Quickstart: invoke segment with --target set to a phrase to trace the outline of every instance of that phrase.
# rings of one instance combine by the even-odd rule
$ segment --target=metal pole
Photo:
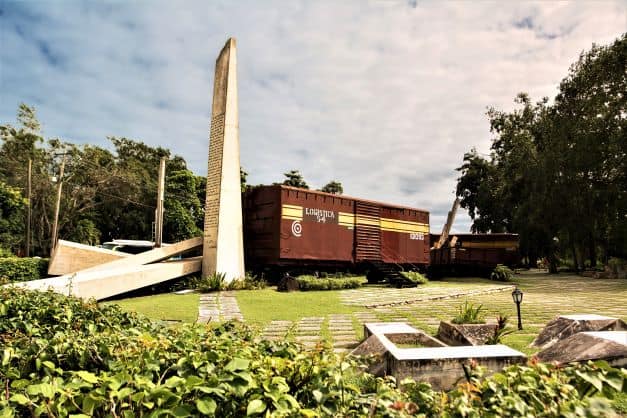
[[[518,330],[522,330],[523,329],[522,325],[521,314],[520,308],[520,304],[518,301],[516,304],[517,308],[518,322]]]
[[[51,240],[51,252],[50,250],[51,256],[55,247],[57,239],[58,229],[58,221],[60,206],[61,197],[62,189],[62,181],[64,172],[65,160],[65,154],[63,157],[61,164],[59,177],[58,181],[57,196],[55,208],[55,215],[54,219],[52,235]]]
[[[166,160],[164,156],[160,162],[157,195],[157,201],[155,227],[155,247],[159,248],[162,246],[163,234],[163,225],[164,203],[165,174]]]
[[[32,201],[31,197],[32,177],[32,159],[29,159],[28,164],[27,190],[27,195],[28,203],[27,214],[26,237],[26,249],[25,253],[26,257],[30,257],[31,232],[31,215]]]

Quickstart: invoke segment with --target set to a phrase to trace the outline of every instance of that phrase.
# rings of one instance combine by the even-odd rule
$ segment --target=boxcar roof
[[[340,198],[378,205],[383,207],[392,208],[412,210],[422,212],[429,213],[429,211],[425,209],[417,208],[406,206],[387,203],[359,198],[357,198],[343,194],[339,195],[324,192],[315,190],[305,189],[279,184],[277,185],[263,185],[260,187],[279,187],[282,189],[304,192],[331,197]]]
[[[516,238],[520,235],[516,233],[458,233],[450,232],[449,237],[456,236],[460,238],[487,237],[508,238],[506,237]],[[431,233],[431,235],[439,237],[442,234],[438,233]]]

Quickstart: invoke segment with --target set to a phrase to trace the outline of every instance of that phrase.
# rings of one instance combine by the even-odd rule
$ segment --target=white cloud
[[[570,64],[593,43],[606,44],[625,31],[627,2],[502,2],[417,2],[415,9],[405,2],[278,2],[274,3],[224,2],[48,3],[4,2],[0,3],[0,121],[13,121],[17,104],[22,101],[35,105],[48,135],[80,142],[105,143],[105,135],[123,135],[166,147],[183,156],[197,174],[205,174],[214,59],[229,35],[238,38],[241,157],[252,184],[279,181],[283,172],[298,167],[313,186],[319,187],[331,179],[341,180],[350,195],[431,209],[433,229],[438,232],[454,197],[453,192],[463,153],[475,146],[482,152],[489,151],[490,135],[485,112],[487,105],[510,110],[517,92],[528,91],[534,99],[554,95]],[[468,230],[469,220],[461,214],[454,230]]]

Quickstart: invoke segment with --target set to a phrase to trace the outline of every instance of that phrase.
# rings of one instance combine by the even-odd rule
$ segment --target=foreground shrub
[[[424,284],[428,283],[428,279],[424,275],[419,272],[413,271],[403,271],[399,273],[406,279],[410,281],[415,284]]]
[[[19,282],[32,280],[36,280],[47,276],[48,259],[34,258],[2,257],[4,258],[0,258],[0,284],[4,283]]]
[[[498,264],[494,269],[490,275],[490,279],[496,281],[508,282],[512,280],[514,273],[511,269],[504,265]]]
[[[304,291],[313,290],[332,290],[349,289],[361,287],[361,286],[368,281],[363,277],[326,278],[321,278],[310,275],[301,275],[296,278],[299,285],[299,289]]]
[[[95,303],[57,295],[10,288],[0,288],[0,345],[2,349],[0,365],[0,417],[45,417],[218,416],[374,417],[559,416],[611,416],[608,400],[623,389],[627,371],[610,368],[604,363],[562,368],[547,365],[513,366],[484,380],[479,368],[468,368],[468,381],[449,393],[436,392],[425,383],[404,382],[404,393],[397,388],[393,378],[379,378],[363,373],[360,359],[339,357],[320,346],[312,352],[302,352],[299,346],[285,341],[273,342],[260,339],[247,327],[234,323],[225,323],[215,327],[192,325],[177,328],[159,327],[147,320],[113,306],[100,307]]]

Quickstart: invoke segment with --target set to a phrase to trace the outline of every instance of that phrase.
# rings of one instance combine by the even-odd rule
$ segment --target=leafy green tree
[[[32,239],[32,247],[35,253],[46,255],[49,248],[49,242],[54,201],[54,186],[50,178],[52,155],[42,147],[44,140],[39,130],[40,124],[36,117],[35,110],[24,104],[19,104],[17,118],[18,126],[7,124],[0,125],[0,180],[12,187],[25,190],[27,186],[28,168],[28,159],[32,161],[32,189],[31,199],[32,223],[31,229]]]
[[[25,223],[25,211],[28,201],[24,199],[19,189],[10,186],[0,180],[0,248],[4,248],[16,252],[21,248],[24,239]]]
[[[604,261],[610,256],[627,256],[627,138],[627,95],[627,33],[608,46],[594,46],[580,56],[560,85],[560,92],[551,106],[546,98],[534,105],[526,94],[520,94],[516,100],[518,107],[510,113],[491,108],[488,112],[493,139],[490,158],[482,158],[474,150],[465,155],[457,188],[462,206],[468,209],[473,221],[473,230],[484,232],[512,231],[520,233],[522,250],[532,264],[537,257],[548,257],[552,272],[557,270],[557,256],[570,258],[575,269],[583,268],[586,259],[594,267],[600,249]]]
[[[190,170],[179,170],[168,174],[166,181],[166,189],[164,207],[164,240],[168,242],[175,242],[202,235],[202,230],[196,225],[203,220],[202,206],[197,194],[196,181],[196,177]]]
[[[89,219],[81,219],[76,223],[75,227],[68,231],[67,239],[71,241],[85,244],[94,246],[100,244],[100,232],[93,221]]]
[[[337,181],[333,180],[331,181],[321,188],[321,191],[324,192],[334,194],[343,194],[343,188],[341,183]]]
[[[286,185],[305,189],[309,189],[308,185],[303,178],[302,174],[297,170],[291,170],[285,174],[284,172],[285,179],[282,184]]]
[[[248,174],[246,171],[245,172],[241,166],[240,169],[240,183],[241,191],[242,193],[246,191],[247,185],[247,178]]]

